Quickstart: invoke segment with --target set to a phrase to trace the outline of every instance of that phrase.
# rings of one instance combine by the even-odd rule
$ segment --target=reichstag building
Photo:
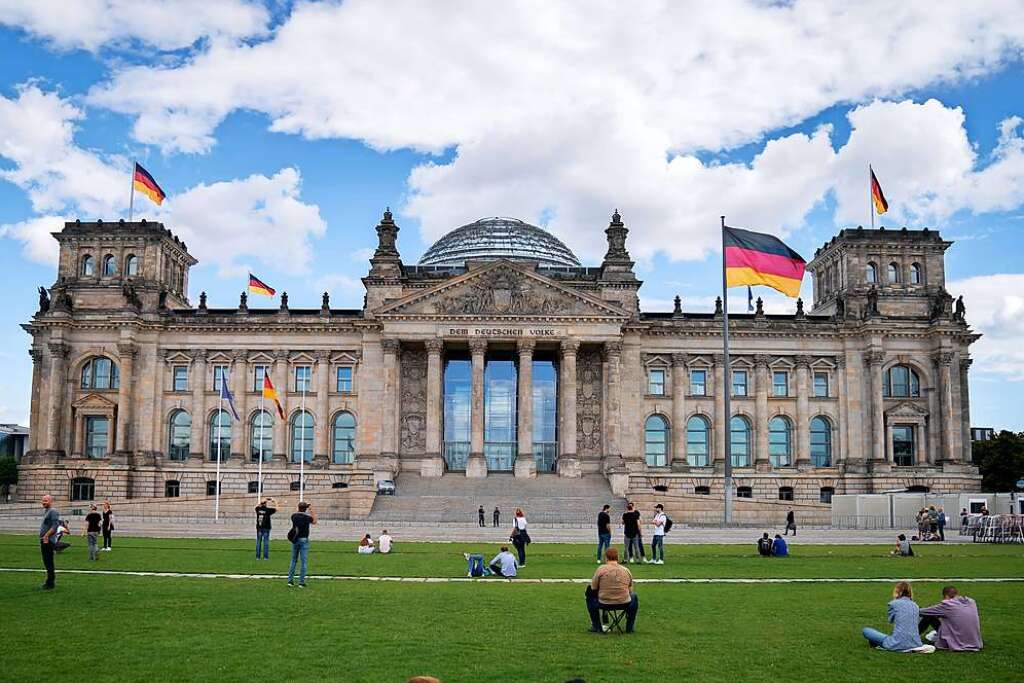
[[[605,476],[616,495],[661,491],[721,498],[724,457],[732,458],[739,498],[828,502],[834,493],[862,493],[909,487],[941,493],[976,488],[980,478],[970,462],[969,345],[978,338],[967,326],[962,301],[954,302],[944,287],[944,253],[952,244],[930,230],[845,228],[816,252],[807,267],[814,284],[814,304],[780,316],[757,312],[731,316],[733,366],[728,377],[722,358],[721,311],[691,311],[676,297],[674,311],[641,311],[625,225],[616,211],[604,232],[608,248],[601,263],[586,267],[563,243],[543,229],[510,218],[488,218],[457,228],[435,243],[415,265],[404,262],[397,247],[399,227],[387,211],[376,227],[378,246],[369,263],[362,309],[332,309],[327,293],[318,308],[291,308],[285,295],[270,308],[252,307],[243,293],[236,308],[207,308],[205,293],[189,302],[189,269],[197,262],[170,229],[153,222],[70,222],[54,235],[61,248],[55,284],[40,290],[40,309],[23,327],[32,337],[31,433],[18,492],[23,501],[49,491],[64,500],[185,497],[210,494],[219,453],[225,493],[255,493],[260,457],[268,494],[295,487],[301,458],[309,490],[324,490],[414,473],[427,477],[486,477],[495,472],[515,473],[513,478]],[[260,398],[264,375],[270,375],[280,396],[285,418]],[[228,381],[241,420],[220,407],[220,383]],[[725,391],[732,392],[732,415],[723,415]],[[731,430],[731,454],[722,453],[726,428]]]

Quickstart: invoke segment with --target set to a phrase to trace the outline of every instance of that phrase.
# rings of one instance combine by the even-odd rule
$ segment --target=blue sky
[[[886,225],[931,226],[957,242],[947,254],[947,288],[966,297],[969,322],[986,337],[973,348],[973,423],[1024,430],[1024,413],[1002,398],[1024,382],[1024,269],[1019,258],[1024,217],[1024,16],[1016,10],[905,2],[887,27],[871,26],[878,3],[831,9],[803,1],[778,5],[732,0],[695,14],[673,6],[637,10],[624,3],[600,3],[587,12],[556,3],[513,2],[489,10],[474,3],[423,5],[390,2],[262,3],[246,0],[155,2],[134,10],[112,0],[98,0],[57,23],[33,2],[7,2],[0,16],[0,259],[9,286],[0,318],[0,356],[8,370],[0,380],[0,421],[27,422],[30,372],[27,335],[18,328],[36,309],[35,287],[53,283],[55,250],[48,235],[68,217],[115,219],[126,215],[130,159],[141,161],[170,195],[159,209],[137,198],[136,215],[165,221],[202,261],[191,275],[191,298],[208,291],[211,306],[234,305],[248,269],[290,296],[293,307],[316,306],[327,288],[335,306],[358,306],[378,215],[390,205],[401,227],[399,250],[410,263],[445,231],[485,215],[509,215],[545,225],[589,263],[599,262],[608,216],[618,207],[631,230],[628,246],[638,262],[645,310],[666,310],[677,292],[690,310],[708,310],[718,291],[717,215],[725,213],[734,224],[778,233],[807,257],[841,227],[867,222],[866,165],[872,162],[893,207]],[[793,303],[766,294],[769,310],[789,311]]]

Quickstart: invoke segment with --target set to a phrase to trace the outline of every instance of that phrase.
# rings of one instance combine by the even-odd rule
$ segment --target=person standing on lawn
[[[662,504],[655,505],[655,514],[652,523],[653,527],[652,546],[652,554],[651,563],[662,565],[664,562],[664,540],[666,531],[665,526],[668,519],[664,512],[664,508]]]
[[[789,531],[792,530],[795,537],[797,529],[795,522],[795,515],[793,510],[789,509],[786,516],[786,527],[783,535],[788,535]]]
[[[492,517],[492,525],[495,529],[500,526],[500,509],[496,506],[493,512]]]
[[[640,521],[641,515],[632,502],[627,503],[626,511],[622,516],[622,521],[625,541],[626,545],[625,558],[627,563],[634,561],[639,561],[645,558],[640,529]]]
[[[910,583],[906,581],[900,581],[894,587],[892,595],[893,599],[888,605],[888,621],[893,624],[893,631],[890,636],[875,629],[867,627],[863,628],[862,633],[872,647],[880,647],[886,650],[903,652],[923,648],[919,633],[919,607],[912,599],[912,589]]]
[[[937,519],[938,523],[939,541],[945,541],[944,530],[947,523],[947,518],[943,506],[939,506],[937,511],[938,515]]]
[[[55,586],[54,549],[52,538],[56,532],[59,522],[59,512],[52,507],[53,499],[49,494],[42,496],[41,503],[44,511],[39,532],[42,561],[47,574],[46,580],[42,586],[42,590],[52,590]]]
[[[597,569],[586,591],[586,603],[591,622],[591,633],[604,633],[600,618],[600,609],[605,608],[625,609],[626,614],[626,633],[633,633],[638,609],[638,598],[633,590],[634,582],[630,570],[618,563],[619,556],[617,548],[610,548],[605,552],[606,563]]]
[[[105,499],[103,503],[102,520],[102,526],[103,546],[102,550],[108,552],[112,550],[111,537],[114,528],[113,519],[113,514],[111,506],[108,499]]]
[[[531,541],[527,528],[527,521],[521,508],[516,508],[515,513],[513,531],[512,529],[511,540],[518,553],[518,563],[520,567],[526,567],[526,547]]]
[[[288,585],[292,587],[297,561],[301,560],[301,565],[298,586],[304,588],[307,569],[309,543],[310,525],[317,523],[317,515],[312,505],[307,502],[299,502],[298,511],[292,514],[291,519],[293,527],[289,534],[289,539],[292,543],[291,559],[288,577]]]
[[[101,531],[101,516],[97,511],[97,506],[93,503],[90,507],[90,512],[85,516],[86,527],[83,533],[87,537],[89,560],[94,561],[98,559],[98,537]]]
[[[256,514],[256,560],[260,559],[261,548],[263,555],[263,559],[269,559],[270,536],[272,527],[272,515],[276,513],[276,500],[272,498],[263,499],[254,509]]]
[[[598,547],[597,548],[597,563],[601,564],[604,553],[611,545],[610,513],[609,515],[610,505],[605,504],[602,509],[598,514],[597,519]]]

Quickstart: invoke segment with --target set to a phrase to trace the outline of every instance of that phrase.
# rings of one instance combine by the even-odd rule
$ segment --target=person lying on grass
[[[894,587],[892,594],[893,600],[888,603],[888,621],[894,625],[891,636],[869,627],[863,627],[862,635],[868,640],[869,646],[896,652],[934,652],[934,646],[923,645],[919,633],[919,607],[913,600],[911,583],[901,580]]]

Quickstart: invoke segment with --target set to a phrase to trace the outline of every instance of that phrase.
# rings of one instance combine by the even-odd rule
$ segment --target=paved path
[[[343,576],[339,575],[312,575],[307,575],[307,580],[323,580],[415,583],[474,583],[583,584],[591,582],[589,578],[534,578],[518,577],[514,579],[454,577]],[[896,577],[882,578],[710,578],[636,578],[635,583],[658,584],[777,584],[800,583],[891,583],[902,580]],[[287,580],[286,574],[255,574],[139,571],[61,569],[57,574],[110,575],[141,577],[226,579],[235,580]],[[1024,582],[1024,577],[992,577],[980,578],[954,577],[950,578],[917,578],[914,582],[951,583],[991,583]],[[22,568],[0,568],[0,573],[45,573],[44,569]]]
[[[474,542],[501,543],[508,540],[508,529],[459,524],[452,525],[393,523],[382,521],[323,521],[314,528],[314,538],[326,540],[357,540],[367,533],[377,535],[386,527],[397,541]],[[235,519],[216,522],[209,519],[152,519],[116,517],[116,535],[170,538],[253,538],[255,525],[251,522]],[[753,544],[764,530],[773,534],[782,529],[758,528],[718,528],[706,527],[688,528],[678,524],[666,537],[666,544]],[[788,540],[796,544],[894,544],[896,535],[902,530],[843,530],[804,528]],[[530,532],[534,542],[596,543],[596,529],[565,525],[531,525]],[[39,525],[39,516],[26,517],[0,517],[0,532],[26,533],[37,532]],[[961,537],[955,532],[948,532],[946,543],[972,542],[970,537]],[[274,537],[284,537],[287,520],[277,520]],[[72,517],[72,533],[79,533],[82,519]],[[621,529],[613,532],[613,542],[622,543]]]

